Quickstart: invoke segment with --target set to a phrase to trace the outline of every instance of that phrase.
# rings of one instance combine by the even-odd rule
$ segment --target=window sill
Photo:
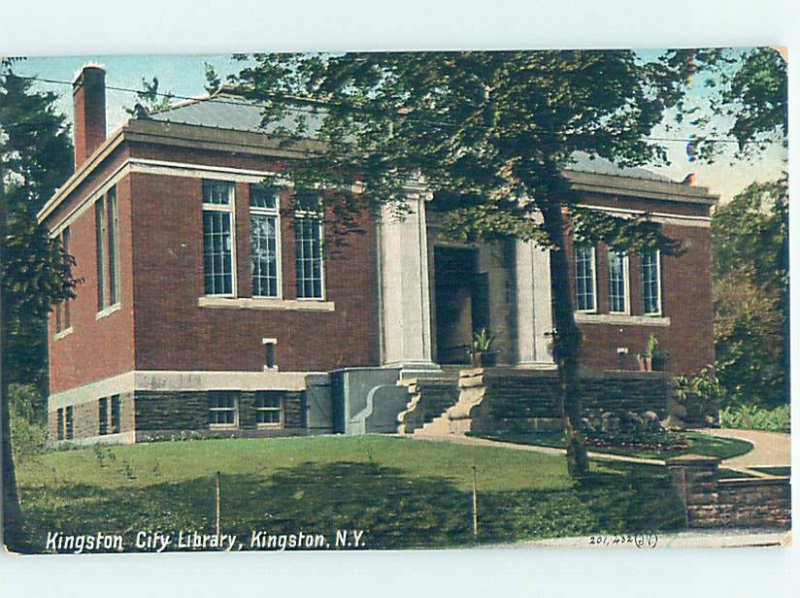
[[[73,332],[73,327],[71,326],[59,332],[54,335],[54,340],[59,340],[69,335]]]
[[[114,304],[104,308],[96,314],[96,320],[100,320],[110,315],[115,312],[120,310],[121,304],[118,302]]]
[[[220,430],[223,431],[238,430],[238,424],[209,424],[209,429],[216,431]]]
[[[665,327],[670,326],[671,322],[670,317],[656,316],[646,316],[615,314],[589,314],[578,311],[575,315],[575,321],[579,324],[601,324],[626,326],[644,326]]]
[[[335,308],[335,302],[315,300],[295,300],[260,298],[236,298],[209,296],[203,296],[198,299],[198,307],[217,309],[243,309],[266,310],[302,311],[323,312],[333,312]]]
[[[257,429],[279,429],[283,428],[283,424],[281,423],[258,423],[257,425]]]

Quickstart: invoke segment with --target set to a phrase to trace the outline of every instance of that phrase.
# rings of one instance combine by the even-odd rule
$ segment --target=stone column
[[[382,365],[402,368],[401,375],[408,375],[409,371],[439,370],[432,360],[431,343],[431,323],[428,254],[425,209],[425,202],[429,195],[421,185],[409,185],[406,190],[410,212],[400,219],[392,214],[390,209],[383,206],[379,228],[379,268],[381,284]]]
[[[691,528],[713,527],[717,525],[718,507],[718,468],[721,460],[719,458],[688,454],[666,460],[666,465],[673,486],[685,509],[687,526]]]
[[[517,364],[521,366],[536,367],[552,367],[555,363],[548,351],[549,338],[545,335],[553,329],[552,318],[549,252],[538,247],[535,243],[517,240],[516,245],[516,310],[517,332]]]

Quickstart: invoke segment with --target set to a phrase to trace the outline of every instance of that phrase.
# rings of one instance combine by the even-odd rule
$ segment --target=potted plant
[[[668,352],[660,348],[658,340],[654,334],[651,334],[648,339],[645,351],[637,355],[640,371],[660,371],[664,369]]]
[[[477,368],[481,368],[485,366],[490,367],[494,365],[494,360],[495,354],[491,352],[491,348],[494,338],[488,334],[484,327],[478,332],[474,332],[470,353],[473,367]]]

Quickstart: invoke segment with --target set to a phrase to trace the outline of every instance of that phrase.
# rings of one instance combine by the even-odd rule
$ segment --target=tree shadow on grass
[[[363,462],[305,463],[264,475],[221,475],[222,532],[237,534],[248,549],[252,531],[263,530],[269,534],[322,534],[332,541],[337,529],[364,530],[364,548],[379,549],[467,545],[476,541],[472,531],[472,493],[459,488],[445,476],[415,476],[402,469]],[[478,489],[479,542],[506,542],[523,539],[619,532],[653,531],[680,527],[682,514],[663,469],[620,465],[592,475],[585,483],[568,489],[548,490],[485,491]],[[110,489],[84,484],[48,489],[40,487],[26,490],[24,495],[33,553],[43,551],[48,530],[71,534],[118,533],[123,535],[126,550],[135,550],[133,539],[137,531],[214,531],[215,479],[210,476],[173,483]]]

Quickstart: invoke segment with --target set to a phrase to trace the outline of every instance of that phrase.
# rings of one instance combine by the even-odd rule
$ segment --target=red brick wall
[[[203,293],[202,179],[134,173],[131,178],[133,193],[135,296],[136,370],[261,370],[266,362],[262,338],[277,338],[276,361],[280,370],[328,370],[336,367],[378,365],[377,295],[374,226],[368,224],[366,235],[352,235],[339,256],[326,255],[325,267],[326,300],[335,302],[335,312],[235,309],[212,309],[197,306]],[[235,188],[238,276],[239,296],[250,296],[248,184],[237,184]],[[281,216],[283,299],[295,299],[294,231],[291,215]],[[289,199],[285,194],[283,201],[285,208]]]
[[[54,314],[49,314],[49,341],[50,391],[54,393],[133,370],[134,361],[133,334],[133,298],[131,242],[131,203],[129,179],[124,177],[117,185],[120,228],[120,309],[98,320],[97,287],[97,270],[94,208],[91,204],[70,225],[70,252],[76,260],[72,275],[81,281],[76,288],[76,299],[71,301],[70,309],[73,332],[57,340]],[[83,193],[75,193],[59,212],[59,216],[47,222],[52,228],[88,193],[84,187]],[[115,165],[111,164],[102,170],[108,175]]]
[[[662,314],[670,319],[670,326],[580,324],[583,337],[581,352],[582,363],[589,366],[616,369],[619,365],[617,347],[627,347],[626,369],[637,368],[636,354],[644,351],[650,334],[655,334],[661,348],[669,351],[668,368],[674,372],[694,372],[714,361],[711,245],[710,228],[665,224],[663,230],[666,235],[681,242],[686,251],[683,255],[676,257],[662,256]],[[607,248],[601,245],[597,249],[597,275],[598,314],[607,314],[609,310]],[[643,315],[641,268],[640,256],[632,255],[629,262],[631,315]],[[574,256],[570,247],[571,276],[574,296]]]

